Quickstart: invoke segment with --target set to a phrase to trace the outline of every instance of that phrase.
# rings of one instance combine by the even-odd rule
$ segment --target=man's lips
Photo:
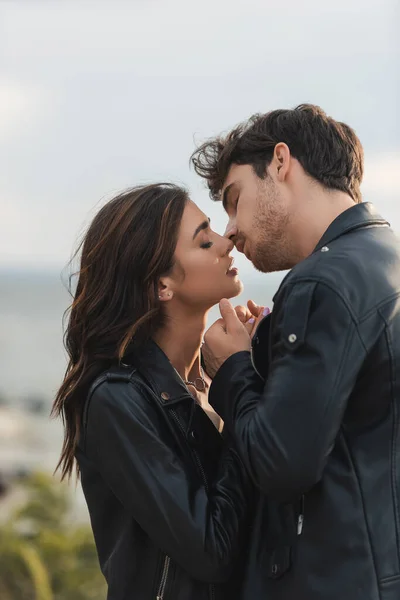
[[[236,242],[236,248],[240,253],[244,253],[244,242],[240,240],[241,241]]]

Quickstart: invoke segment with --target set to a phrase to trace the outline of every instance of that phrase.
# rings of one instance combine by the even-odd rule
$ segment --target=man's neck
[[[207,313],[187,316],[183,312],[178,316],[168,316],[166,326],[154,335],[153,339],[166,355],[183,380],[193,380],[200,376],[200,349],[206,325],[207,317]]]
[[[344,212],[355,205],[351,197],[345,193],[333,191],[318,195],[312,195],[303,205],[302,213],[297,215],[296,224],[297,233],[296,237],[299,241],[299,253],[302,260],[311,254],[326,231],[335,219]],[[307,231],[307,235],[303,234]]]

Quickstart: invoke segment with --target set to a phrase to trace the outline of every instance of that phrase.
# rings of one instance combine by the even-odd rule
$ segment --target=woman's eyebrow
[[[208,220],[203,221],[196,229],[193,236],[193,241],[199,232],[208,228],[210,223],[210,218],[208,218]]]

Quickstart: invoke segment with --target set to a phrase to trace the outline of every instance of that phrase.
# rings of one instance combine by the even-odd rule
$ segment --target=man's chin
[[[270,262],[255,257],[251,261],[255,269],[259,272],[267,274],[270,273],[284,271],[289,268],[284,266],[276,263],[274,264]]]

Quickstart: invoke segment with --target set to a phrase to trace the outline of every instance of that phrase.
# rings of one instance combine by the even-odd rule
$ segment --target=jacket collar
[[[359,228],[371,226],[389,226],[389,223],[378,214],[373,204],[368,202],[354,205],[339,215],[331,224],[325,232],[315,248],[314,253],[320,249],[346,233]]]
[[[139,372],[148,383],[152,389],[164,405],[171,405],[172,402],[176,402],[185,399],[189,399],[193,400],[185,385],[175,370],[168,358],[158,345],[152,339],[139,348],[129,351],[125,357],[124,361],[137,367]]]
[[[364,227],[379,226],[389,226],[389,223],[378,214],[372,203],[361,203],[356,204],[339,215],[329,226],[319,241],[312,253],[313,254],[348,232]],[[273,298],[274,303],[284,285],[297,265],[295,265],[286,275],[281,282],[279,287]]]

